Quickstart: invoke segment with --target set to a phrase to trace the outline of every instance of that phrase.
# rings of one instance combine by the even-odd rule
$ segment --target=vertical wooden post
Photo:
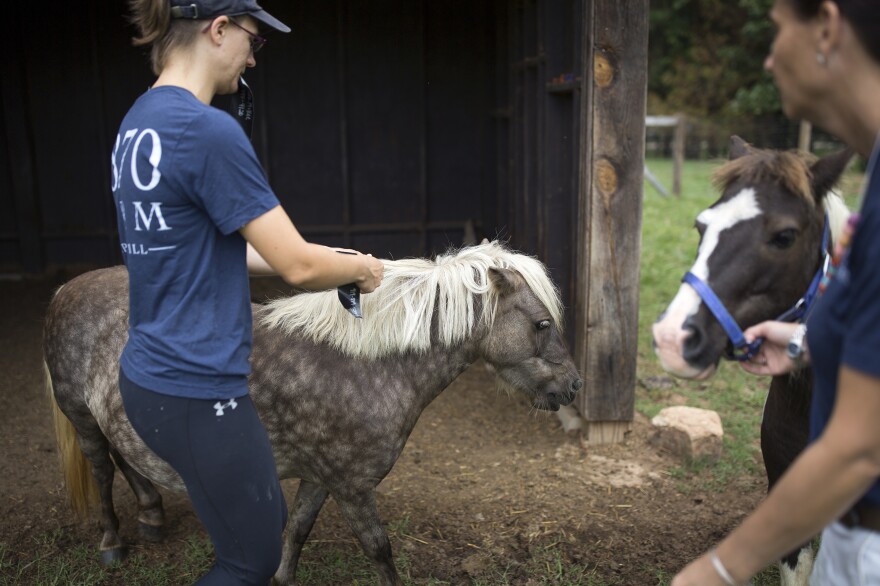
[[[800,123],[799,134],[798,148],[803,151],[810,152],[811,150],[811,141],[812,127],[810,122],[802,119]]]
[[[674,130],[673,147],[673,153],[674,157],[673,164],[673,185],[672,189],[675,196],[681,197],[683,167],[685,156],[686,132],[687,122],[686,117],[681,113],[676,116],[678,120]]]
[[[586,384],[577,401],[580,412],[589,423],[588,441],[596,443],[617,442],[623,439],[633,421],[637,348],[639,274],[644,156],[647,70],[648,0],[592,0],[583,15],[584,44],[581,141],[577,265],[575,358]]]

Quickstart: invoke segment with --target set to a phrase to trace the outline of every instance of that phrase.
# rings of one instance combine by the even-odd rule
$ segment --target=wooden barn
[[[577,406],[588,422],[591,442],[620,439],[632,420],[635,382],[648,16],[648,0],[266,0],[262,5],[294,29],[289,35],[273,34],[247,78],[256,98],[255,147],[276,193],[306,239],[394,258],[435,254],[473,237],[504,238],[516,249],[537,255],[549,266],[566,302],[568,335],[586,384]],[[10,3],[2,25],[3,59],[0,80],[0,275],[36,274],[71,266],[104,266],[121,262],[110,188],[110,155],[119,122],[130,104],[153,81],[144,50],[131,47],[125,0],[48,1]]]

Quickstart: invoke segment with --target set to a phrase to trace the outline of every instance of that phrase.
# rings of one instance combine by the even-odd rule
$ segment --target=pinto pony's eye
[[[549,320],[542,320],[536,323],[536,327],[538,330],[542,330],[546,329],[550,327],[551,323]]]
[[[769,244],[774,247],[780,249],[786,249],[792,246],[796,238],[797,233],[795,229],[786,229],[774,234],[770,240]]]

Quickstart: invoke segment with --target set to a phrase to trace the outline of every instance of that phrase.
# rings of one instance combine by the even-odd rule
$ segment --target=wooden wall
[[[497,213],[493,110],[495,86],[495,2],[384,0],[366,3],[353,0],[305,0],[266,3],[269,10],[293,28],[290,34],[269,33],[269,45],[257,56],[258,66],[246,75],[256,97],[257,123],[253,141],[274,189],[302,232],[317,242],[349,246],[389,257],[430,254],[462,243],[465,225],[495,227]],[[1,25],[7,57],[2,63],[0,150],[0,206],[13,211],[0,219],[0,272],[35,272],[75,263],[104,265],[120,262],[109,182],[109,155],[119,122],[132,101],[153,82],[144,50],[131,47],[132,28],[125,23],[125,0],[87,0],[75,3],[52,0],[42,3],[15,3]]]

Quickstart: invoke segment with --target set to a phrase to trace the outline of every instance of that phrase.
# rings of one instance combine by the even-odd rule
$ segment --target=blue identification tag
[[[355,282],[337,287],[338,297],[343,306],[347,310],[355,317],[361,319],[362,315],[360,303],[360,291]],[[339,250],[335,251],[341,254],[355,254],[355,253]]]

